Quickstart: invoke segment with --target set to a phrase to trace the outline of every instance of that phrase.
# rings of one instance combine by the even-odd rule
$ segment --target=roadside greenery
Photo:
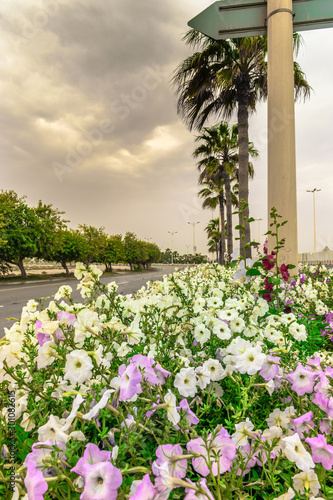
[[[104,264],[107,271],[112,271],[112,264],[123,263],[129,264],[132,269],[148,268],[152,262],[158,262],[160,258],[160,250],[156,244],[140,240],[134,233],[127,232],[124,237],[120,235],[108,235],[104,229],[86,225],[80,225],[78,229],[74,230],[67,227],[68,221],[62,218],[64,213],[50,205],[45,205],[40,200],[36,207],[28,207],[24,197],[20,198],[14,191],[0,191],[0,274],[4,275],[10,271],[12,264],[19,267],[22,277],[26,278],[26,272],[23,261],[28,258],[35,258],[47,261],[60,263],[68,275],[68,263],[80,261],[89,264],[93,262]]]

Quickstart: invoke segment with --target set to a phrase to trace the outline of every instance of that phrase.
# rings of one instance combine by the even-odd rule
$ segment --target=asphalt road
[[[61,278],[48,281],[36,282],[22,282],[18,284],[4,284],[0,285],[0,339],[4,334],[4,327],[9,328],[15,321],[5,319],[11,317],[20,319],[22,308],[31,299],[37,299],[51,297],[58,291],[58,287],[65,284],[69,285],[73,288],[72,298],[79,303],[83,301],[79,291],[75,289],[79,281],[75,279],[65,279]],[[154,270],[141,273],[123,273],[106,277],[102,276],[100,281],[105,284],[114,281],[118,283],[118,293],[128,294],[136,291],[146,284],[149,280],[159,280],[166,274],[174,272],[175,266],[166,265],[154,268]]]

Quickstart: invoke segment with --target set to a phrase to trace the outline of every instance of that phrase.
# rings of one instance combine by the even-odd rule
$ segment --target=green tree
[[[124,239],[124,260],[130,265],[130,269],[133,270],[135,266],[139,264],[142,258],[142,248],[140,243],[135,234],[131,232],[126,232]]]
[[[84,248],[84,252],[82,256],[85,263],[88,264],[95,262],[101,262],[102,257],[107,241],[107,236],[104,230],[104,227],[96,228],[96,227],[84,224],[80,224],[79,229],[81,233],[84,238],[85,243]]]
[[[177,89],[178,99],[178,112],[190,129],[194,128],[201,129],[209,117],[213,116],[230,118],[233,112],[237,110],[237,116],[239,139],[239,199],[244,201],[247,205],[244,215],[249,219],[248,195],[249,191],[248,184],[249,142],[248,123],[249,113],[254,112],[259,101],[267,97],[267,65],[266,61],[267,45],[266,37],[249,37],[217,41],[192,29],[187,32],[184,38],[185,42],[190,46],[199,50],[179,65],[173,78],[173,82]],[[311,89],[299,65],[295,62],[295,97],[308,97]],[[250,225],[245,223],[245,245],[249,245],[251,239],[250,234]],[[296,34],[294,38],[294,44],[296,53],[299,46],[300,37]],[[251,257],[251,246],[246,246],[247,257]],[[240,214],[240,225],[242,223]]]
[[[20,270],[22,277],[26,279],[26,273],[23,262],[25,258],[31,258],[36,255],[38,248],[37,244],[38,240],[36,217],[35,210],[27,205],[25,201],[25,197],[20,197],[13,191],[4,191],[2,190],[0,194],[0,213],[2,217],[2,224],[0,228],[0,261],[18,266]]]
[[[112,272],[112,264],[116,264],[125,260],[124,253],[124,244],[122,240],[122,236],[118,234],[119,235],[112,235],[106,237],[105,243],[100,253],[100,262],[105,264],[105,271]]]
[[[35,255],[38,259],[53,260],[52,255],[62,244],[60,239],[58,236],[66,227],[67,220],[62,219],[63,212],[52,206],[52,204],[44,204],[40,199],[34,210],[36,217],[35,222],[36,226],[35,230],[36,236],[36,245],[37,247]]]
[[[156,263],[160,261],[161,256],[161,252],[158,246],[154,243],[146,243],[148,255],[148,258],[146,264],[146,268],[148,269],[152,263]]]
[[[69,262],[76,262],[84,260],[86,253],[86,242],[84,237],[79,230],[67,229],[63,229],[56,234],[57,243],[54,245],[50,260],[60,263],[65,270],[67,275],[69,274],[69,270],[67,264]]]

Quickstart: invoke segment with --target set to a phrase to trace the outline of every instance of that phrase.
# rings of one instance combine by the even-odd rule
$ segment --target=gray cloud
[[[197,196],[197,173],[191,154],[194,148],[193,137],[180,122],[176,113],[174,92],[170,84],[171,73],[190,51],[180,39],[187,29],[187,21],[210,4],[209,0],[158,1],[142,0],[2,0],[0,8],[0,48],[3,55],[0,65],[0,83],[3,98],[0,103],[0,150],[2,169],[2,189],[15,189],[20,195],[27,194],[29,203],[34,204],[40,199],[65,211],[73,227],[82,222],[104,227],[110,232],[135,231],[140,237],[153,237],[161,247],[170,246],[169,230],[177,231],[174,246],[184,253],[186,244],[192,244],[192,230],[186,219],[201,220],[196,229],[199,249],[206,252],[206,239],[203,229],[212,214],[208,211],[202,211]],[[328,215],[332,209],[330,195],[333,181],[330,157],[332,153],[331,131],[332,127],[331,90],[333,71],[329,64],[333,37],[331,30],[303,34],[306,44],[301,50],[299,61],[315,91],[309,103],[297,105],[297,135],[299,227],[300,250],[312,249],[312,204],[305,189],[324,186],[318,198],[318,237],[323,241],[333,240],[333,232],[328,223]],[[255,163],[256,175],[250,187],[251,210],[254,217],[266,217],[266,105],[259,105],[257,114],[251,118],[250,136],[260,150],[260,159]],[[256,224],[253,230],[257,236]]]

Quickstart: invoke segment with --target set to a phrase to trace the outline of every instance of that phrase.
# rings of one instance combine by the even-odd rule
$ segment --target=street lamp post
[[[308,192],[312,192],[313,194],[313,208],[314,226],[314,252],[316,252],[316,223],[315,206],[315,192],[318,192],[322,190],[320,189],[315,188],[312,190],[305,190]]]
[[[195,240],[195,225],[200,223],[200,221],[196,222],[189,222],[187,223],[193,226],[193,253],[195,256],[196,251]]]
[[[168,231],[168,233],[172,235],[172,251],[171,260],[171,264],[173,264],[173,238],[174,234],[177,234],[177,232],[172,232]]]

